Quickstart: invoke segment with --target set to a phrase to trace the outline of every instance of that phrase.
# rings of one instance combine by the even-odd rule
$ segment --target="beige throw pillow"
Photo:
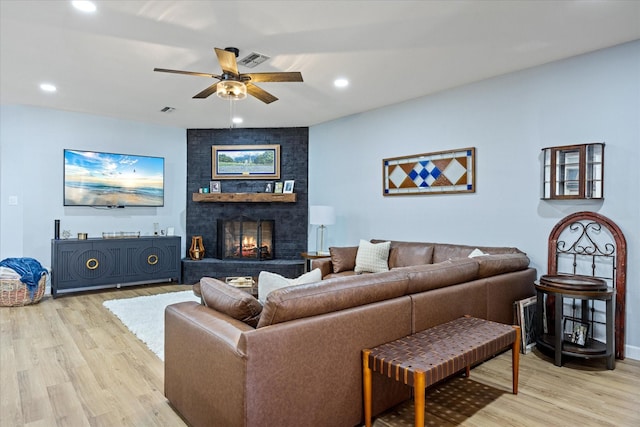
[[[275,273],[264,271],[260,272],[258,279],[258,300],[263,306],[269,293],[273,291],[281,288],[309,283],[317,282],[322,279],[321,269],[317,268],[296,278],[294,279],[289,279]]]
[[[390,241],[374,244],[364,240],[360,240],[360,242],[356,257],[356,263],[354,271],[357,273],[371,272],[372,273],[388,271],[388,259],[390,247]]]

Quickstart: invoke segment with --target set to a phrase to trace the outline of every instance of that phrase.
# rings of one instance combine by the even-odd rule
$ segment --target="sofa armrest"
[[[324,277],[332,273],[333,273],[333,268],[330,256],[325,258],[313,259],[311,265],[311,269],[319,268],[321,272],[321,276]]]
[[[244,393],[246,374],[246,356],[237,346],[243,334],[255,329],[240,321],[194,302],[185,302],[168,306],[165,311],[165,365],[164,394],[172,405],[184,416],[191,425],[211,425],[211,419],[215,419],[219,425],[243,425],[245,418],[245,408]],[[211,385],[212,379],[225,387],[215,387]]]

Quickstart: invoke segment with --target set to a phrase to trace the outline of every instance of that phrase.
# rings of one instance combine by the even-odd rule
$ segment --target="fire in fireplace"
[[[235,218],[217,220],[217,244],[218,254],[221,259],[252,259],[265,260],[274,258],[274,242],[275,238],[274,227],[275,220],[267,220],[253,219],[246,216],[233,217]]]

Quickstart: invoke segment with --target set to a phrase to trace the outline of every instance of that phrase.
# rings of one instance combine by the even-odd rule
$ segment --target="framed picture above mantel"
[[[221,145],[219,146],[212,146],[212,179],[280,179],[280,145]]]

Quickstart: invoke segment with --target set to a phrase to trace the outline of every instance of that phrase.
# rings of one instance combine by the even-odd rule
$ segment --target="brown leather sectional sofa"
[[[348,269],[348,248],[343,248],[342,256],[334,249],[334,259],[315,260],[314,267],[321,268],[326,279],[319,282],[280,289],[270,293],[263,307],[249,294],[214,279],[204,278],[200,281],[203,304],[188,302],[168,306],[165,313],[165,395],[173,407],[193,426],[296,426],[357,426],[363,421],[361,350],[379,345],[467,314],[477,317],[505,323],[513,322],[513,302],[534,295],[535,269],[529,268],[528,256],[514,248],[477,247],[488,255],[472,258],[467,257],[476,247],[451,244],[392,242],[389,257],[390,271],[357,275]],[[411,389],[379,375],[373,378],[373,413],[377,414],[409,398]]]

